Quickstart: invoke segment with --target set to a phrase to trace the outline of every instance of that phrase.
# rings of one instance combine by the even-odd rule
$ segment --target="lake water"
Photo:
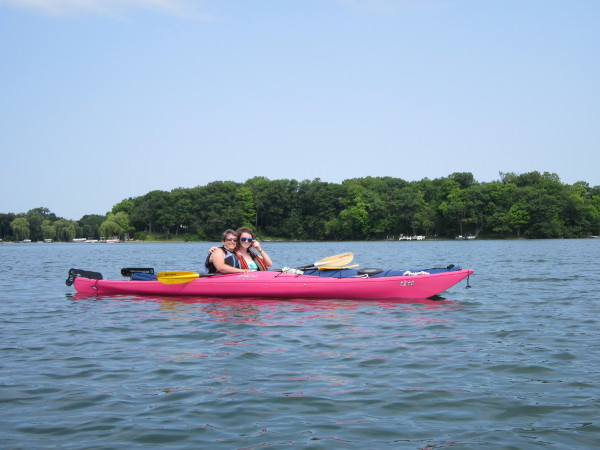
[[[71,267],[102,272],[105,278],[121,279],[120,267],[153,267],[157,270],[201,270],[209,243],[38,244],[0,244],[0,449],[206,448],[215,449],[353,448],[460,449],[596,448],[600,440],[600,308],[599,239],[580,240],[415,242],[263,243],[277,267],[305,265],[327,256],[352,250],[362,267],[417,269],[453,264],[475,269],[468,290],[464,281],[442,294],[443,300],[403,301],[281,301],[99,297],[78,298],[64,282]]]

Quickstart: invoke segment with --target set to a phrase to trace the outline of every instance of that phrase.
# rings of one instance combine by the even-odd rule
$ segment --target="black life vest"
[[[241,268],[240,263],[236,255],[223,247],[219,247],[225,254],[224,262],[228,265],[233,266],[231,267]],[[208,273],[216,273],[218,272],[212,261],[210,260],[211,254],[209,253],[205,261],[205,267]]]

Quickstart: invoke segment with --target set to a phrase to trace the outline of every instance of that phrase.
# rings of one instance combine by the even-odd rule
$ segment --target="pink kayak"
[[[431,273],[419,272],[388,276],[361,276],[343,277],[285,273],[277,271],[253,272],[249,274],[219,274],[200,277],[188,282],[179,284],[168,284],[156,281],[111,280],[87,278],[81,275],[74,277],[74,285],[77,292],[88,294],[126,294],[148,296],[194,296],[227,297],[290,298],[317,299],[425,299],[443,292],[466,278],[474,272],[472,269],[454,269]]]

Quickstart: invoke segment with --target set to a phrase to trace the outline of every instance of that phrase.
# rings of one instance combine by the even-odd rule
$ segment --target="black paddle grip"
[[[102,280],[103,278],[102,274],[98,272],[88,271],[80,269],[71,268],[68,273],[68,277],[65,282],[66,286],[71,286],[77,277],[93,279]]]

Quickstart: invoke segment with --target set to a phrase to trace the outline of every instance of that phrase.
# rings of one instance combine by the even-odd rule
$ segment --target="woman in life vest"
[[[247,227],[241,227],[236,231],[237,239],[237,243],[236,252],[242,269],[248,269],[252,271],[259,270],[268,270],[268,267],[272,267],[272,262],[269,256],[262,248],[260,244],[256,239],[253,230]]]
[[[222,247],[212,247],[210,250],[205,262],[205,266],[208,273],[248,273],[249,269],[243,269],[240,264],[238,257],[235,253],[237,242],[236,232],[230,229],[228,229],[222,233]]]

